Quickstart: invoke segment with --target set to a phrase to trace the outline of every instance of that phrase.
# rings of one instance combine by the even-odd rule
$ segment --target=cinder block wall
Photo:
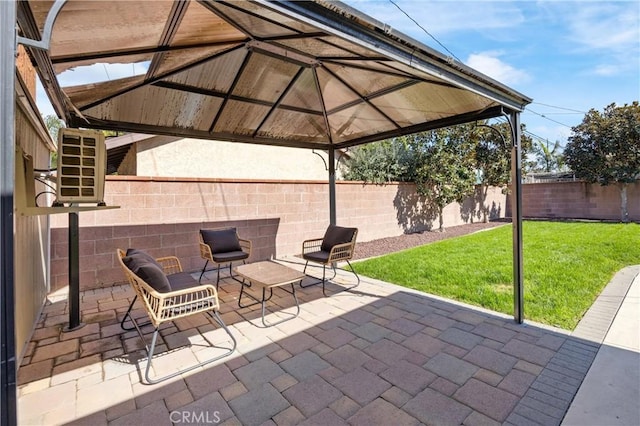
[[[523,207],[523,216],[531,218],[562,218],[608,220],[621,220],[621,204],[620,191],[617,185],[602,186],[598,184],[590,184],[583,182],[555,182],[553,183],[539,183],[523,185],[522,203]],[[640,183],[636,182],[627,186],[627,205],[630,221],[640,221]]]
[[[120,209],[80,213],[80,289],[96,288],[122,282],[124,277],[115,257],[116,248],[136,247],[147,250],[154,256],[176,255],[186,270],[193,271],[203,268],[204,262],[198,255],[198,229],[232,226],[237,227],[241,237],[253,240],[252,261],[300,253],[303,240],[322,236],[329,222],[329,187],[327,181],[277,181],[159,178],[124,176],[108,176],[105,185],[105,200],[108,205],[120,206]],[[431,228],[438,219],[424,210],[413,184],[365,185],[361,182],[338,182],[336,186],[337,224],[359,227],[358,241],[362,242]],[[51,270],[52,291],[68,285],[68,219],[66,215],[52,215],[52,247]],[[476,198],[471,198],[461,205],[455,203],[444,208],[445,226],[453,226],[481,220],[477,212]],[[499,189],[491,189],[487,198],[493,217],[504,217],[506,210],[506,198]]]

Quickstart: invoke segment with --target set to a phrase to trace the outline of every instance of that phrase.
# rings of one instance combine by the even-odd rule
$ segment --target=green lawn
[[[640,224],[629,224],[524,221],[523,227],[524,259],[524,314],[527,319],[572,330],[613,275],[624,266],[640,264]],[[353,266],[359,274],[509,314],[513,314],[512,237],[512,225],[501,227],[461,237],[449,239],[362,262],[354,262]]]

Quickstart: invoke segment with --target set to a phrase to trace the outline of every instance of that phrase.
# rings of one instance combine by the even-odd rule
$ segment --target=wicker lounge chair
[[[117,249],[117,258],[128,280],[135,292],[135,296],[121,322],[121,327],[127,331],[135,329],[144,343],[147,354],[147,364],[144,378],[148,384],[154,384],[202,366],[227,356],[234,352],[236,345],[236,340],[219,315],[219,303],[216,289],[211,285],[200,285],[190,274],[183,272],[178,257],[165,257],[154,259],[146,253],[139,250],[130,249],[125,253],[122,249]],[[233,342],[230,348],[225,348],[223,353],[181,370],[159,378],[151,379],[150,372],[160,327],[164,323],[205,312],[221,326]],[[139,297],[150,321],[140,324],[131,314],[132,308]],[[144,337],[141,327],[152,324],[155,329],[149,347]],[[132,323],[133,327],[124,326],[127,320]]]
[[[217,265],[217,270],[216,289],[218,288],[220,279],[220,269],[222,265],[228,263],[230,277],[239,281],[232,273],[232,266],[233,262],[242,261],[244,264],[251,254],[251,241],[239,238],[237,233],[236,228],[225,228],[223,229],[200,230],[199,235],[199,242],[200,256],[207,261],[202,270],[199,280],[200,283],[209,262],[213,263]]]
[[[303,288],[322,283],[323,295],[327,296],[325,288],[326,278],[326,267],[330,264],[334,273],[331,279],[335,278],[336,274],[336,269],[335,264],[342,261],[346,262],[357,279],[357,283],[347,289],[355,288],[360,283],[360,279],[349,261],[353,257],[358,229],[329,225],[323,238],[312,239],[304,241],[302,247],[302,257],[306,261],[304,270],[305,274],[309,262],[322,264],[323,270],[322,280],[301,286]]]

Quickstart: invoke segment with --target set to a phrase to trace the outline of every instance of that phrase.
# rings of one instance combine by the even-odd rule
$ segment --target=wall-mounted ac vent
[[[104,206],[104,185],[106,165],[106,151],[103,133],[97,131],[66,128],[61,128],[58,137],[58,146],[56,204],[71,203],[97,203]]]

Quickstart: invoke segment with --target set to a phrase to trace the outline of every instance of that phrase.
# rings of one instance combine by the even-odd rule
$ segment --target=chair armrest
[[[181,264],[178,258],[174,256],[168,256],[166,257],[157,258],[156,261],[162,266],[164,274],[168,275],[184,271],[182,270]]]
[[[355,245],[353,242],[346,242],[348,243],[338,244],[332,247],[329,255],[328,262],[334,262],[348,260],[352,258]]]
[[[317,238],[315,239],[311,239],[303,241],[302,246],[302,254],[306,254],[307,253],[320,251],[320,248],[322,244],[323,239],[321,238]]]
[[[210,311],[219,309],[219,302],[217,292],[214,285],[207,284],[199,285],[186,289],[173,291],[165,293],[160,293],[156,291],[144,281],[135,276],[134,280],[136,281],[140,295],[153,324],[157,327],[162,323],[191,315],[197,313]]]
[[[213,262],[213,257],[211,249],[209,245],[204,243],[205,242],[200,241],[199,244],[199,249],[201,258]]]
[[[242,251],[249,254],[249,257],[251,254],[252,247],[252,243],[250,240],[239,238],[240,248],[241,246]]]

